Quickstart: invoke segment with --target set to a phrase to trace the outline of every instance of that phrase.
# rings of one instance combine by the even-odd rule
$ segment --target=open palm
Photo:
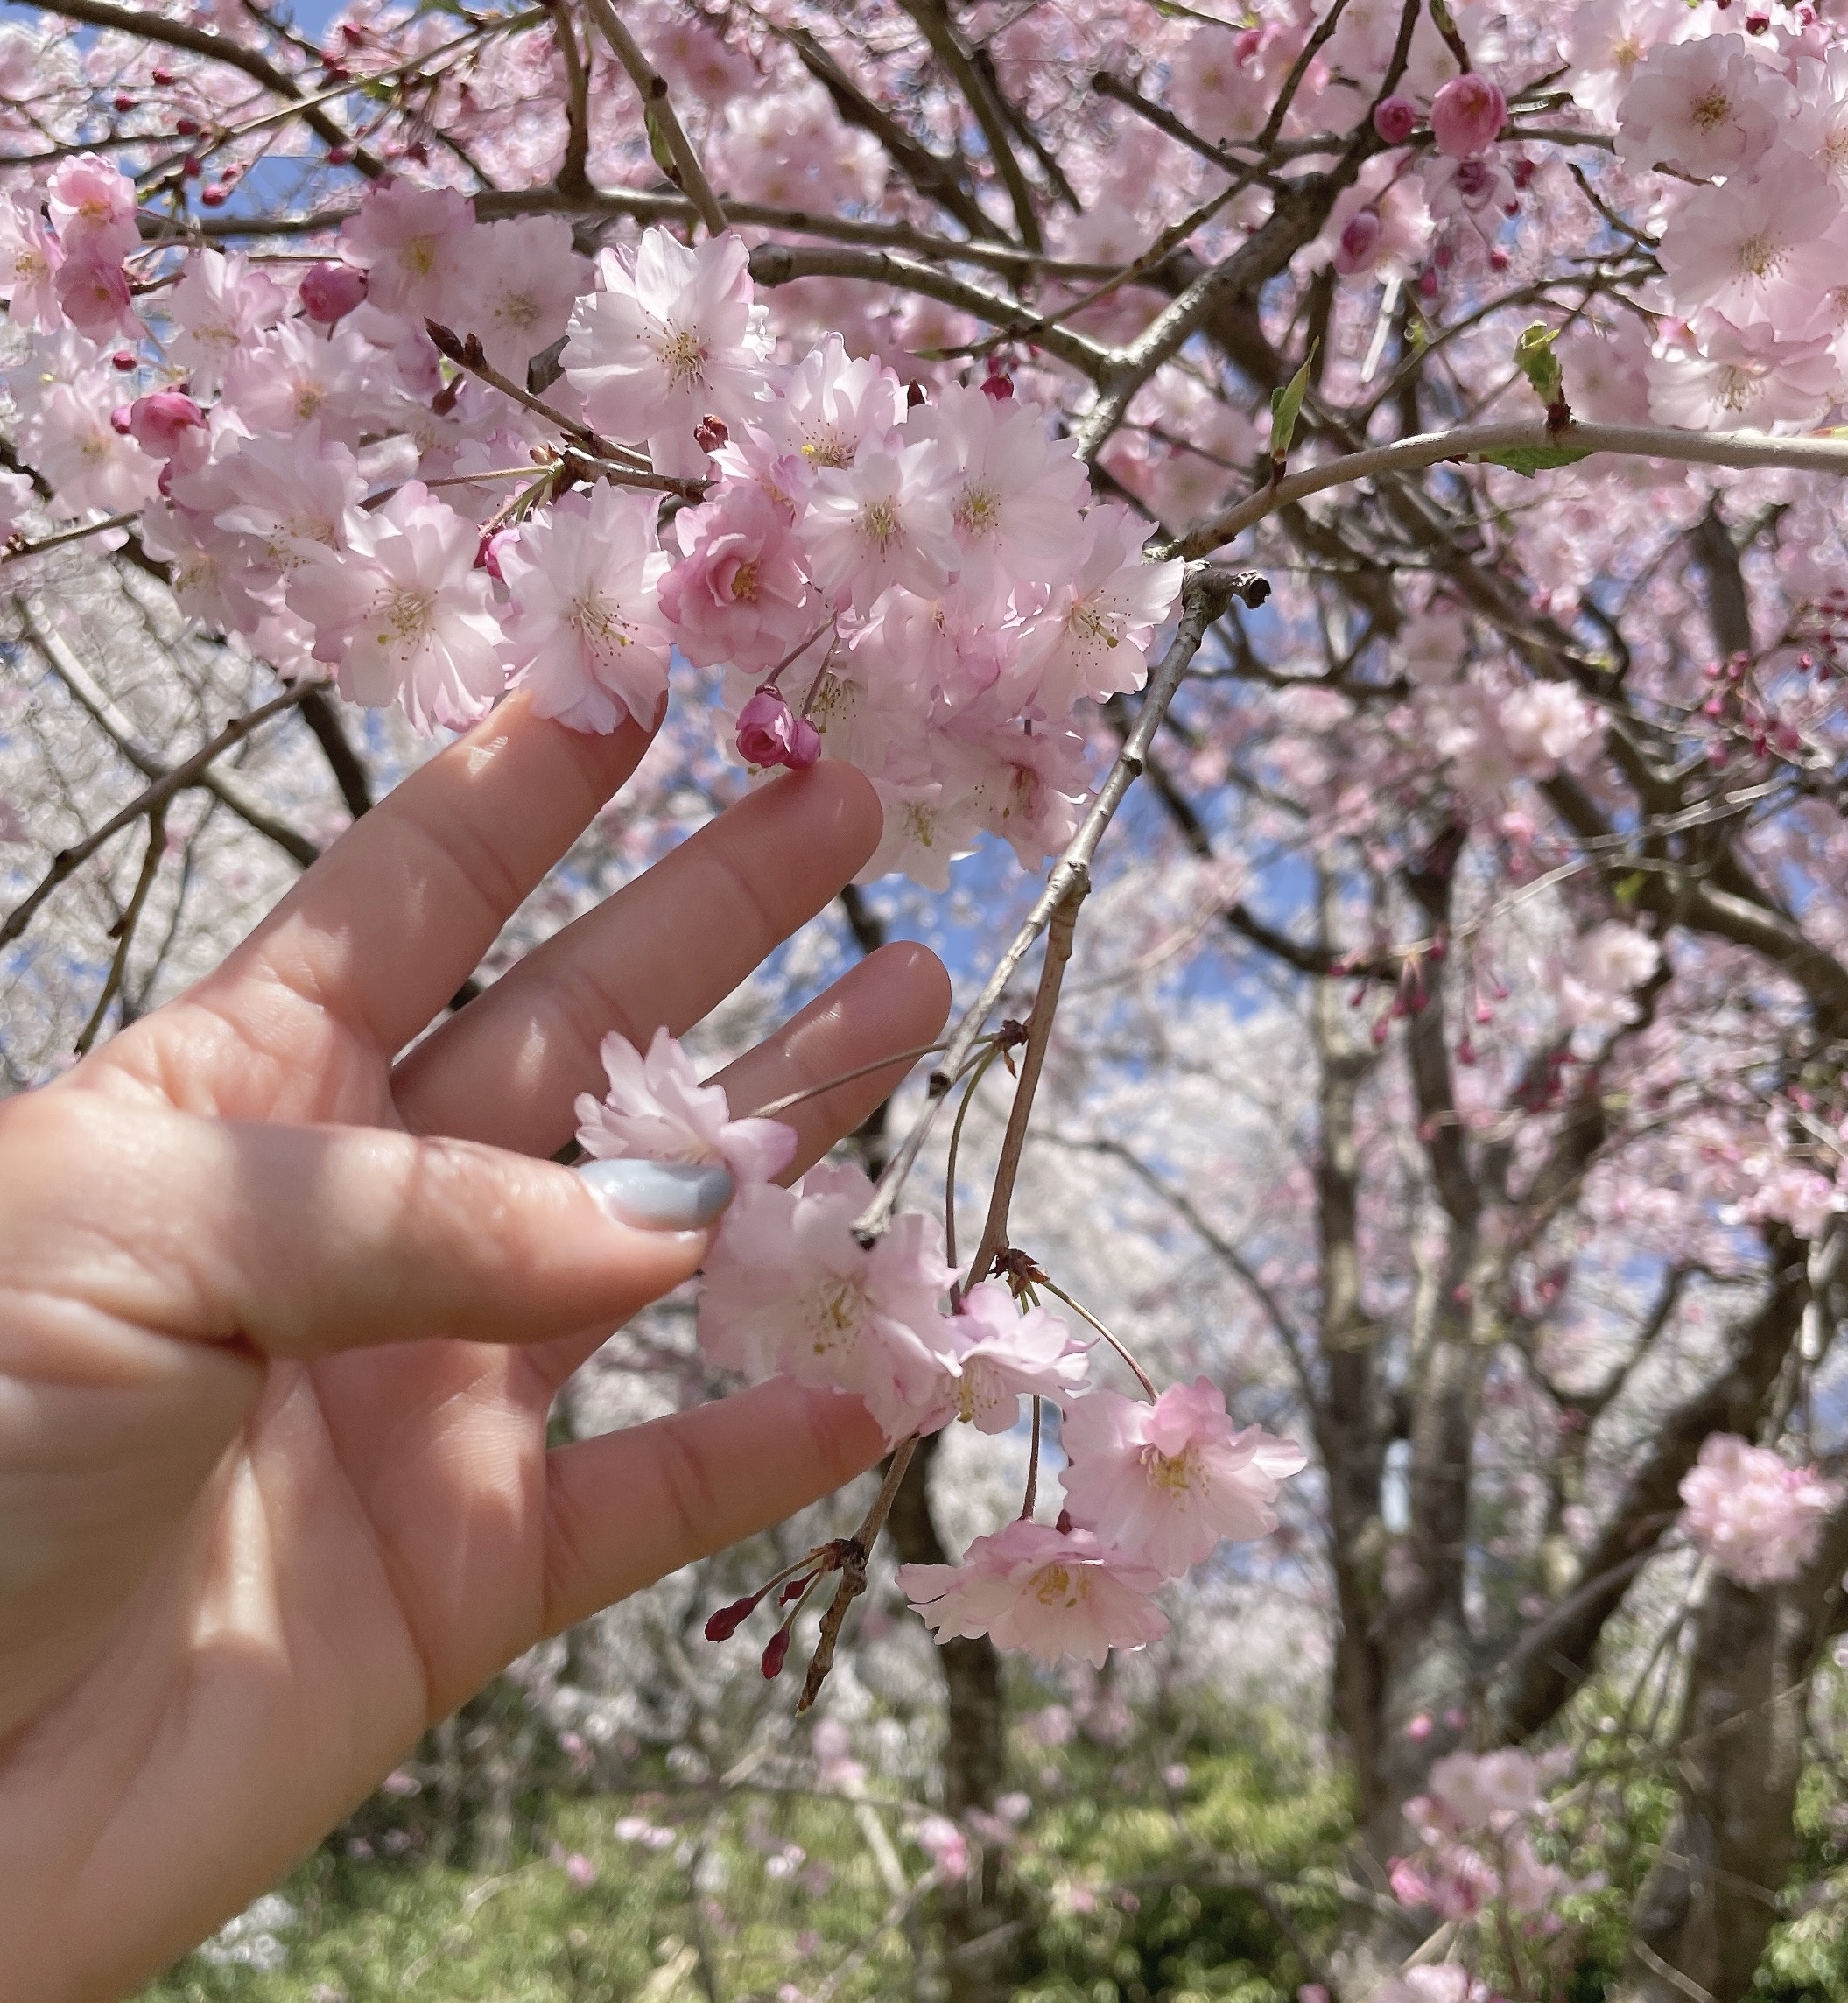
[[[531,889],[634,767],[648,741],[638,728],[591,739],[532,718],[516,697],[359,822],[213,977],[105,1046],[52,1088],[0,1105],[0,1914],[8,1995],[65,2003],[122,1994],[236,1911],[339,1820],[434,1722],[533,1641],[825,1493],[871,1462],[880,1438],[855,1401],[777,1383],[650,1425],[546,1451],[546,1415],[557,1389],[615,1325],[698,1269],[706,1233],[635,1229],[611,1220],[576,1177],[546,1159],[571,1133],[573,1095],[599,1086],[601,1036],[685,1030],[839,890],[874,847],[880,813],[868,785],[847,767],[824,764],[756,792],[541,949],[400,1059]],[[942,969],[919,947],[878,952],[725,1076],[739,1112],[931,1037],[948,1001]],[[798,1172],[890,1090],[903,1065],[816,1096],[795,1110]]]

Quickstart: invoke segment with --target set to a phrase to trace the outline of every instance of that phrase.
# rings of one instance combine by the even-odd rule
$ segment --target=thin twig
[[[55,532],[36,541],[15,545],[0,552],[0,568],[99,533],[131,525],[140,519],[139,509]]]
[[[699,158],[673,108],[666,79],[657,72],[608,0],[586,0],[587,11],[634,82],[641,96],[652,144],[657,135],[669,157],[660,164],[695,205],[708,230],[716,236],[728,228],[725,212]]]
[[[795,1709],[798,1715],[812,1707],[831,1669],[847,1615],[854,1600],[867,1590],[868,1558],[892,1506],[917,1446],[918,1436],[913,1434],[894,1450],[881,1488],[865,1519],[847,1543],[840,1567],[840,1583],[822,1621],[820,1634]]]
[[[69,848],[59,852],[40,883],[0,922],[0,947],[19,936],[50,895],[117,833],[165,804],[178,792],[205,782],[210,766],[220,756],[274,715],[303,701],[315,684],[305,684],[286,691],[233,721],[182,763],[165,771],[101,827]]]
[[[1151,552],[1162,556],[1204,557],[1274,512],[1316,493],[1378,476],[1415,471],[1435,464],[1464,461],[1492,463],[1496,453],[1571,451],[1585,456],[1604,453],[1739,468],[1781,467],[1848,475],[1848,440],[1818,437],[1784,438],[1754,432],[1704,433],[1657,426],[1571,424],[1563,432],[1549,433],[1544,419],[1486,425],[1419,435],[1349,454],[1296,472],[1249,495],[1231,509]]]
[[[1211,625],[1222,615],[1233,596],[1254,584],[1251,575],[1203,565],[1184,580],[1181,617],[1175,636],[1148,685],[1139,714],[1091,808],[975,1002],[964,1014],[940,1060],[930,1074],[926,1102],[888,1163],[871,1200],[854,1226],[861,1243],[870,1245],[885,1229],[909,1174],[945,1099],[1003,993],[1078,878],[1087,877],[1093,857],[1130,785],[1143,769],[1151,742]]]
[[[1079,910],[1090,887],[1089,871],[1072,876],[1050,922],[1039,985],[1028,1025],[1028,1037],[1001,1150],[984,1228],[971,1263],[966,1284],[973,1286],[986,1276],[998,1251],[1007,1243],[1010,1203],[1023,1153],[1028,1128],[1057,1010],[1059,992],[1072,953]]]
[[[1100,1319],[1073,1297],[1043,1275],[1034,1282],[1036,1288],[1043,1287],[1073,1310],[1107,1342],[1131,1371],[1151,1402],[1156,1401],[1159,1395],[1154,1382],[1127,1347]]]
[[[79,1058],[88,1052],[123,981],[133,936],[165,852],[166,800],[161,800],[150,810],[147,846],[130,900],[119,923],[116,945],[102,993],[74,1048]]]
[[[805,1101],[828,1093],[842,1085],[884,1070],[901,1062],[909,1063],[945,1048],[942,1039],[931,1044],[900,1051],[868,1062],[783,1096],[745,1114],[734,1114],[735,1118],[770,1119]]]

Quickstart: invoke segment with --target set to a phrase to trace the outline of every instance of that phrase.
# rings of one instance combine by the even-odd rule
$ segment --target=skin
[[[633,770],[648,741],[636,727],[595,739],[531,717],[516,696],[349,831],[216,973],[41,1091],[0,1104],[0,1918],[8,1993],[38,2003],[86,2003],[132,1990],[278,1880],[442,1718],[534,1641],[823,1495],[873,1463],[882,1442],[858,1401],[772,1381],[718,1403],[547,1451],[545,1417],[557,1390],[622,1321],[697,1270],[709,1235],[620,1226],[551,1155],[572,1133],[574,1094],[601,1088],[600,1037],[685,1030],[840,889],[875,847],[880,809],[866,781],[839,763],[784,777],[735,806],[399,1057],[478,963],[503,922]],[[946,977],[924,949],[897,945],[873,956],[722,1076],[737,1113],[936,1036],[948,1004]],[[900,1064],[795,1107],[798,1174],[875,1107],[908,1067]]]

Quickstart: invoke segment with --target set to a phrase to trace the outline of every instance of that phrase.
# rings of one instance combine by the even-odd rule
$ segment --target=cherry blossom
[[[980,1431],[1004,1432],[1019,1422],[1021,1396],[1036,1395],[1058,1401],[1078,1390],[1088,1371],[1089,1346],[1074,1339],[1065,1321],[1037,1306],[1022,1311],[1004,1283],[989,1279],[968,1290],[946,1325],[945,1373],[938,1406],[920,1421],[920,1430],[932,1430],[952,1420],[973,1423]]]
[[[1102,1389],[1065,1405],[1060,1437],[1071,1464],[1059,1475],[1074,1521],[1170,1578],[1205,1558],[1222,1538],[1245,1540],[1267,1535],[1277,1527],[1274,1504],[1283,1479],[1303,1470],[1308,1458],[1295,1443],[1273,1437],[1255,1427],[1236,1430],[1226,1413],[1223,1392],[1203,1377],[1191,1386],[1170,1385],[1152,1404]]]
[[[1169,1633],[1169,1620],[1148,1598],[1163,1577],[1155,1568],[1124,1558],[1086,1529],[1060,1529],[1022,1518],[973,1542],[959,1564],[906,1564],[897,1571],[899,1587],[939,1641],[989,1635],[999,1648],[1022,1650],[1048,1665],[1071,1655],[1100,1667],[1111,1648],[1138,1649]]]
[[[937,1395],[940,1353],[949,1340],[939,1302],[953,1275],[943,1260],[940,1232],[919,1212],[903,1212],[869,1249],[857,1242],[852,1226],[871,1196],[871,1184],[856,1167],[823,1167],[810,1170],[798,1191],[755,1182],[739,1192],[709,1259],[699,1307],[700,1342],[713,1362],[755,1378],[786,1373],[800,1382],[856,1393],[893,1442],[913,1430]]]
[[[1760,1587],[1793,1580],[1816,1554],[1824,1521],[1840,1500],[1840,1485],[1822,1478],[1814,1468],[1795,1468],[1776,1453],[1732,1434],[1712,1434],[1703,1443],[1697,1465],[1681,1480],[1682,1522],[1690,1537],[1727,1576],[1744,1586]]]
[[[587,495],[567,495],[523,526],[517,536],[498,549],[496,560],[512,604],[504,622],[506,657],[512,679],[530,688],[536,714],[557,717],[574,728],[608,733],[630,717],[651,725],[667,692],[670,636],[656,595],[669,559],[656,545],[653,509],[636,494],[602,483]]]
[[[704,506],[682,511],[674,526],[684,556],[661,578],[661,612],[673,625],[675,643],[696,665],[734,663],[748,670],[768,670],[782,660],[816,624],[813,603],[797,538],[788,515],[762,488],[748,481],[727,482]]]
[[[473,524],[432,497],[421,482],[410,481],[371,515],[353,518],[349,547],[337,551],[311,541],[299,545],[299,566],[288,580],[289,604],[315,628],[314,657],[332,665],[342,694],[370,707],[400,702],[417,728],[462,727],[482,713],[505,685],[499,653],[500,629],[488,606],[488,580],[473,566],[478,538]]]
[[[773,1179],[787,1166],[796,1149],[796,1130],[781,1121],[753,1117],[732,1119],[726,1091],[720,1085],[699,1086],[692,1061],[664,1027],[657,1029],[645,1057],[619,1031],[605,1035],[598,1053],[609,1081],[604,1098],[586,1093],[577,1100],[578,1141],[595,1158],[636,1158],[691,1163],[723,1162],[740,1186]]]
[[[608,252],[598,261],[599,291],[577,301],[563,358],[566,376],[582,397],[587,421],[618,439],[646,443],[658,471],[685,474],[701,470],[705,458],[692,434],[709,414],[729,425],[748,423],[761,397],[769,341],[762,309],[754,304],[745,246],[730,232],[688,250],[662,230],[649,230],[631,258]]]
[[[1499,87],[1486,78],[1472,73],[1451,80],[1439,89],[1432,102],[1430,116],[1433,137],[1441,151],[1458,158],[1483,152],[1494,143],[1507,120],[1507,99]]]
[[[1660,165],[1702,179],[1750,166],[1768,151],[1793,107],[1790,92],[1740,36],[1725,33],[1683,43],[1661,43],[1650,49],[1634,67],[1629,88],[1617,108],[1618,150],[1625,162],[1638,172]]]

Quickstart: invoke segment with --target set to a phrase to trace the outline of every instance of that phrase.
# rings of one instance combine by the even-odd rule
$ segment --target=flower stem
[[[1143,1391],[1151,1402],[1157,1400],[1158,1393],[1153,1381],[1122,1342],[1094,1315],[1079,1302],[1048,1278],[1036,1282],[1068,1305],[1106,1339],[1135,1376]]]

